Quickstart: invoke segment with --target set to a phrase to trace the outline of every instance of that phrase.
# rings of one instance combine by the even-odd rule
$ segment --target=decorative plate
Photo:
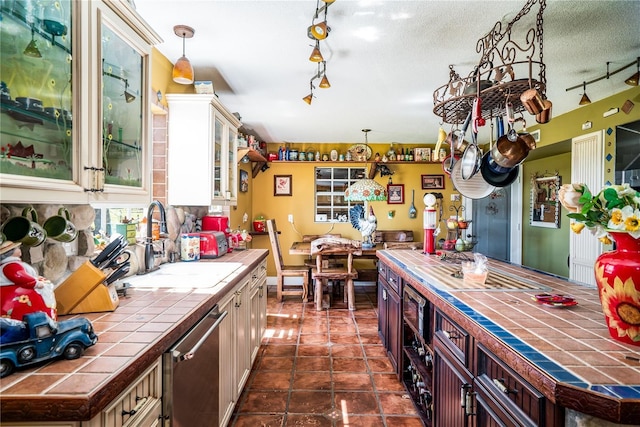
[[[335,161],[334,162],[338,160],[338,153],[335,149],[330,152],[330,157],[331,161]]]
[[[557,294],[538,294],[534,296],[531,299],[543,305],[551,307],[568,307],[577,305],[578,303],[573,297]]]
[[[351,152],[353,160],[356,161],[365,161],[370,159],[372,155],[372,150],[368,145],[364,144],[355,144],[348,149],[349,152]]]

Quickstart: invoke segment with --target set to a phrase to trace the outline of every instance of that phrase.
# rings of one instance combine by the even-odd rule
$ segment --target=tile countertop
[[[429,270],[453,265],[440,260],[437,256],[409,250],[387,250],[377,252],[379,257],[443,311],[502,359],[508,361],[511,367],[552,401],[581,412],[586,412],[585,407],[600,407],[592,415],[618,422],[637,422],[640,416],[640,347],[621,343],[611,338],[607,328],[596,288],[578,285],[559,278],[509,264],[491,260],[490,266],[529,282],[545,286],[548,290],[517,290],[513,291],[479,290],[451,290],[444,287],[438,278],[427,275]],[[537,293],[554,293],[573,296],[579,304],[571,307],[557,308],[544,306],[531,299]],[[452,277],[448,280],[461,280]]]
[[[207,313],[245,274],[249,274],[268,254],[268,250],[252,249],[243,251],[235,251],[218,259],[187,263],[163,264],[158,271],[145,276],[133,276],[130,281],[146,280],[154,275],[173,268],[182,269],[191,264],[201,277],[205,264],[212,267],[211,277],[213,282],[207,287],[200,283],[187,287],[179,283],[173,288],[165,286],[128,288],[126,297],[121,297],[119,305],[114,312],[79,314],[91,321],[98,336],[98,343],[87,349],[81,358],[74,360],[57,360],[32,368],[20,370],[0,380],[0,407],[1,421],[86,421],[98,414],[136,378],[141,374]],[[234,263],[239,267],[225,277],[214,273],[221,270],[220,263]],[[193,284],[193,275],[186,274],[185,279]],[[74,316],[61,316],[59,320],[65,320]]]

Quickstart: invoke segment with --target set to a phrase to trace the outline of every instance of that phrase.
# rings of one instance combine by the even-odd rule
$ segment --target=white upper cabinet
[[[4,202],[52,202],[61,203],[116,202],[147,203],[150,199],[150,176],[151,150],[149,126],[151,122],[150,103],[150,60],[151,46],[160,42],[159,38],[136,13],[127,1],[94,0],[81,2],[68,0],[2,2],[0,78],[2,82],[0,121],[0,189]]]
[[[168,162],[168,203],[172,205],[187,206],[237,205],[237,131],[242,123],[220,103],[215,95],[207,94],[167,94],[167,100],[169,105]]]

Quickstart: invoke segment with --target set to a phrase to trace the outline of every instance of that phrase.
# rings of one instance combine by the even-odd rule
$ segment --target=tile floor
[[[236,407],[230,426],[235,427],[313,426],[318,427],[423,427],[422,422],[402,385],[397,379],[378,336],[377,327],[377,309],[375,288],[358,288],[356,295],[357,311],[350,312],[342,301],[333,301],[331,309],[317,312],[312,302],[304,304],[292,296],[279,303],[275,299],[275,292],[269,291],[267,311],[268,321],[266,335],[243,393]]]

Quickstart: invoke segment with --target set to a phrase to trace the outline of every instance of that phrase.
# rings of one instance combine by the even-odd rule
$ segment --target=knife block
[[[77,314],[89,312],[112,311],[118,306],[119,301],[115,292],[112,293],[107,286],[103,284],[106,276],[103,272],[88,261],[86,261],[64,281],[54,289],[56,299],[58,315]]]
[[[101,283],[96,287],[70,311],[70,314],[78,314],[96,312],[114,311],[119,306],[119,298],[114,286],[108,285]]]

